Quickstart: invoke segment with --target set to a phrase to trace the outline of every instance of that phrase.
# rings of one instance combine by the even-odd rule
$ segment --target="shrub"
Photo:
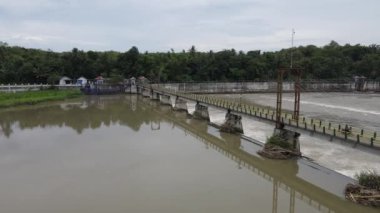
[[[368,170],[366,171],[362,171],[358,174],[355,175],[355,177],[359,182],[360,185],[373,189],[380,190],[380,176],[373,170]]]
[[[290,145],[286,140],[282,138],[278,135],[274,135],[268,138],[267,139],[266,144],[271,145],[278,146],[285,149],[292,149],[291,143]]]

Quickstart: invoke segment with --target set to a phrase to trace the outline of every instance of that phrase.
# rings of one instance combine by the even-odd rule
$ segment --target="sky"
[[[323,46],[333,40],[342,45],[347,43],[367,45],[374,44],[380,44],[380,0],[76,0],[0,0],[0,41],[8,43],[8,45],[57,51],[69,51],[75,47],[84,50],[104,51],[111,50],[125,52],[133,46],[137,46],[141,52],[165,52],[172,49],[176,52],[189,49],[193,45],[200,51],[232,49],[245,51],[254,50],[273,51],[291,47],[291,31],[295,28],[294,46],[311,45]]]

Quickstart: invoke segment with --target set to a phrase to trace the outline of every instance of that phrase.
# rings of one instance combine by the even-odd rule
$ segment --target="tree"
[[[217,52],[202,52],[197,50],[195,46],[191,46],[187,51],[176,52],[172,51],[153,53],[147,52],[140,54],[137,47],[132,47],[127,51],[123,53],[112,51],[102,52],[90,51],[86,52],[73,47],[72,51],[59,53],[57,52],[9,46],[1,41],[0,46],[0,83],[42,83],[51,82],[58,77],[65,75],[73,79],[83,76],[90,79],[102,74],[109,78],[113,76],[132,77],[144,76],[155,82],[176,81],[229,81],[252,80],[272,80],[276,79],[278,67],[290,67],[290,48],[278,51],[264,52],[256,50],[245,52],[228,49]],[[332,40],[330,43],[322,47],[311,45],[293,48],[293,66],[303,68],[303,78],[313,79],[345,79],[350,78],[354,75],[362,75],[370,79],[380,79],[380,46],[375,44],[367,46],[357,44],[353,45],[347,44],[343,46]]]

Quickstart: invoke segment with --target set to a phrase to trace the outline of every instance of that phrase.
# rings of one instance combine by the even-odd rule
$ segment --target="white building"
[[[77,79],[76,84],[82,86],[86,85],[88,81],[86,78],[82,77],[81,77]]]
[[[59,85],[68,85],[72,84],[72,79],[69,78],[65,76],[63,76],[59,81]]]

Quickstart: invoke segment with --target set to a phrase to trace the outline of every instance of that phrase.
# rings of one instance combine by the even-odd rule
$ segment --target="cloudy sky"
[[[132,46],[137,46],[140,51],[167,51],[172,48],[176,51],[187,50],[194,44],[198,50],[204,51],[228,49],[232,48],[245,51],[257,49],[268,51],[290,47],[292,27],[296,30],[295,42],[296,46],[311,44],[322,46],[333,40],[341,44],[380,44],[380,0],[0,0],[0,41],[6,42],[11,45],[45,49],[51,49],[55,51],[67,51],[75,47],[86,50],[109,50],[126,51]]]

